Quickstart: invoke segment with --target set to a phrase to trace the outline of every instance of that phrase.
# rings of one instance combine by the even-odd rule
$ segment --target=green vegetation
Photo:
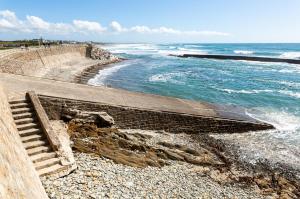
[[[7,49],[23,46],[27,45],[30,46],[38,46],[39,44],[39,40],[35,39],[36,40],[23,40],[7,41],[0,41],[0,49]]]

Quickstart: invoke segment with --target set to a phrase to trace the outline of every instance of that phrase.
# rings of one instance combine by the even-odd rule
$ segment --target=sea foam
[[[239,50],[234,50],[234,53],[236,54],[240,54],[247,55],[255,53],[253,51]]]
[[[93,78],[88,81],[88,84],[91,85],[96,85],[94,86],[101,85],[105,85],[105,80],[114,73],[118,71],[122,68],[126,67],[132,64],[133,63],[126,63],[124,64],[118,64],[112,67],[110,67],[100,70],[98,74]]]
[[[300,59],[300,52],[286,52],[284,53],[279,56],[280,58],[293,59]]]

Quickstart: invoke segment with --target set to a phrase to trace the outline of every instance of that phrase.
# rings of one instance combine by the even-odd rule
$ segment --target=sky
[[[232,43],[300,43],[300,0],[89,0],[85,1],[81,0],[0,0],[0,40],[30,39],[42,37],[46,39],[54,39],[103,42],[130,43]]]

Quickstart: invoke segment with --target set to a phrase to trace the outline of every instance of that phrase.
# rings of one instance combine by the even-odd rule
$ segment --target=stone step
[[[15,122],[17,126],[20,125],[24,124],[33,123],[36,121],[35,118],[31,117],[26,117],[28,118],[16,119]]]
[[[43,169],[47,167],[54,166],[52,165],[58,164],[60,163],[60,159],[56,158],[50,158],[52,159],[48,159],[44,161],[40,162],[38,162],[34,163],[34,165],[37,171],[38,170]]]
[[[13,100],[9,101],[9,105],[10,103],[11,105],[14,104],[25,103],[29,103],[29,100],[25,99],[19,99],[17,100]]]
[[[22,131],[34,128],[38,128],[40,126],[36,123],[26,123],[28,124],[23,124],[17,125],[17,127],[18,131]]]
[[[30,118],[34,116],[34,113],[32,112],[26,112],[28,113],[14,114],[13,116],[14,120],[17,120],[26,118]]]
[[[40,140],[44,140],[47,138],[42,134],[32,134],[34,135],[24,136],[26,137],[21,137],[22,142],[24,143],[36,141]]]
[[[84,75],[83,77],[93,77],[97,74],[89,73],[91,74]]]
[[[53,158],[56,158],[57,156],[58,155],[54,152],[45,152],[43,153],[38,154],[31,156],[30,155],[30,159],[31,159],[33,163],[39,162]]]
[[[17,109],[13,109],[12,112],[13,116],[15,114],[30,113],[34,111],[33,110],[32,108],[19,108]]]
[[[37,128],[30,128],[32,129],[22,130],[24,131],[19,131],[19,135],[22,137],[23,137],[35,134],[42,134],[43,133],[41,129]]]
[[[41,153],[50,152],[52,151],[52,148],[49,146],[42,146],[34,148],[31,149],[27,149],[27,152],[29,156],[33,156]]]
[[[30,149],[42,146],[48,146],[49,144],[47,140],[38,140],[36,141],[24,143],[23,144],[26,150],[29,149]]]
[[[44,176],[51,174],[56,173],[65,169],[65,167],[59,164],[55,164],[55,165],[41,169],[37,171],[40,177],[41,175],[41,177]]]
[[[28,103],[20,103],[16,104],[12,104],[10,107],[11,109],[26,108],[31,108],[31,105]]]

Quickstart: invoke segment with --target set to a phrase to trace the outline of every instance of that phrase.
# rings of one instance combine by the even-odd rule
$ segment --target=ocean
[[[190,58],[181,58],[169,56],[169,54],[212,54],[257,56],[300,59],[300,44],[111,44],[100,46],[128,60],[111,66],[103,70],[87,83],[91,85],[101,85],[141,92],[194,100],[203,101],[225,105],[234,105],[246,108],[246,114],[254,118],[274,125],[276,130],[246,133],[242,135],[231,134],[225,135],[219,135],[219,138],[238,145],[243,157],[254,163],[263,159],[274,163],[281,162],[300,169],[300,65],[283,63],[274,63],[247,61],[218,60]]]

